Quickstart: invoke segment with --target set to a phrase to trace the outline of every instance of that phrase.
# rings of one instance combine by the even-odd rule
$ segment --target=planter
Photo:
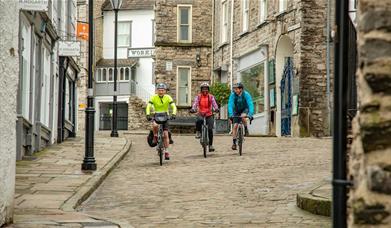
[[[215,122],[215,129],[216,133],[228,133],[230,130],[229,123],[228,119],[216,119]]]

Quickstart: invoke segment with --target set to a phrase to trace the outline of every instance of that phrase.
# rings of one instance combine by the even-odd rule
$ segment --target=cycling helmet
[[[205,82],[201,84],[200,87],[202,91],[202,88],[208,88],[208,91],[210,87],[208,83],[206,82]]]
[[[156,89],[163,89],[167,90],[168,88],[166,84],[164,83],[158,83],[156,87]]]
[[[233,85],[233,88],[238,88],[243,89],[244,87],[242,83],[240,82],[236,83]]]

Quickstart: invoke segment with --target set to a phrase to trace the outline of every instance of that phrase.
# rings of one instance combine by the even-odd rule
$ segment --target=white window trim
[[[250,23],[249,16],[249,0],[243,0],[241,1],[242,5],[241,3],[242,13],[242,33],[248,32],[249,30],[249,21]],[[245,5],[247,5],[247,8],[245,8]],[[245,23],[246,20],[246,25]]]
[[[227,42],[228,38],[228,1],[226,0],[222,0],[221,3],[221,42],[222,44]],[[225,6],[227,9],[227,11],[225,11]],[[227,21],[224,20],[227,19]]]
[[[177,76],[176,96],[176,102],[177,106],[191,106],[191,100],[192,88],[191,79],[192,67],[190,66],[177,66]],[[184,105],[185,104],[179,104],[179,69],[181,68],[185,68],[189,69],[188,84],[189,93],[188,94],[188,103]]]
[[[180,43],[192,43],[192,5],[182,4],[178,4],[177,7],[177,42]],[[183,7],[190,8],[189,13],[189,40],[181,40],[180,37],[180,8],[185,8]]]
[[[259,22],[261,23],[265,22],[268,16],[268,12],[267,7],[268,9],[268,4],[267,0],[260,0],[259,5]]]
[[[129,33],[129,44],[127,45],[121,45],[117,42],[118,49],[119,48],[128,48],[132,47],[132,21],[130,20],[124,20],[122,21],[118,21],[118,26],[121,23],[128,23],[130,24]],[[113,50],[114,48],[114,38],[113,40]],[[115,25],[115,21],[113,21],[114,26]],[[119,32],[118,30],[117,32]],[[118,34],[119,36],[119,33]]]
[[[288,0],[279,0],[278,4],[279,12],[280,13],[282,13],[286,11],[287,9],[288,4]]]

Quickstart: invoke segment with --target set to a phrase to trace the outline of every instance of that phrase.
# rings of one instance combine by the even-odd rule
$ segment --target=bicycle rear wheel
[[[242,152],[243,138],[243,127],[239,127],[238,130],[238,143],[239,151],[239,155],[242,156]]]

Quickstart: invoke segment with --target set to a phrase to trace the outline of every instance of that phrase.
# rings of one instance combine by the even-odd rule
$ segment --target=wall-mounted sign
[[[62,56],[80,56],[81,49],[80,42],[72,41],[60,41],[59,44],[59,55]]]
[[[77,38],[84,40],[88,40],[89,31],[89,27],[88,23],[80,22],[78,22],[77,25]]]
[[[300,28],[301,24],[300,26],[300,23],[296,23],[298,24],[295,24],[291,26],[288,27],[288,32],[290,32],[299,28]]]
[[[155,49],[153,48],[129,48],[128,51],[128,56],[129,58],[133,58],[152,57],[155,53]]]
[[[47,0],[19,0],[19,8],[22,10],[33,11],[37,11],[44,12],[48,11],[49,3],[49,1]]]
[[[166,61],[166,71],[172,71],[173,65],[172,61]]]

